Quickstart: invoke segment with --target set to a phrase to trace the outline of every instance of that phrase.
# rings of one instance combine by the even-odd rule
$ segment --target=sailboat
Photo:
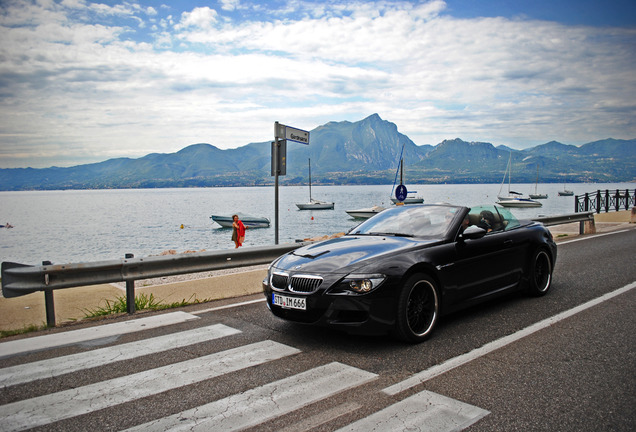
[[[334,209],[334,202],[327,202],[319,200],[312,198],[311,189],[311,169],[310,158],[309,161],[309,203],[296,203],[296,206],[301,210],[323,210]]]
[[[564,184],[564,189],[563,191],[559,191],[558,194],[560,196],[573,196],[573,194],[574,194],[572,190],[568,190],[566,187],[566,184]]]
[[[498,200],[496,203],[505,207],[517,207],[521,208],[534,207],[542,207],[542,203],[529,198],[524,197],[521,193],[510,190],[511,176],[511,161],[512,153],[510,153],[508,164],[504,175],[498,196]],[[508,195],[504,197],[501,193],[506,177],[508,175]]]
[[[424,199],[420,196],[417,196],[417,191],[407,191],[406,198],[402,201],[398,200],[396,196],[393,195],[393,191],[395,191],[395,183],[397,179],[397,173],[400,172],[400,184],[403,184],[403,159],[401,155],[398,167],[398,169],[396,172],[396,177],[394,181],[393,190],[390,199],[395,204],[401,203],[406,204],[416,204],[423,203]],[[403,152],[404,147],[403,145],[402,150]]]
[[[535,184],[535,189],[534,194],[528,194],[531,199],[545,199],[549,198],[547,194],[538,193],[537,191],[539,175],[539,167],[537,163],[537,178]]]

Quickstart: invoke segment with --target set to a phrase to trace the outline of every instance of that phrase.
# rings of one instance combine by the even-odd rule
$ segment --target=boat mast
[[[311,167],[310,158],[308,159],[309,165],[309,202],[312,202],[311,187]]]

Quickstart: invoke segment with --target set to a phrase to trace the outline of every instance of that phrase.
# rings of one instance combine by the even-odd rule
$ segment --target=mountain
[[[287,174],[278,178],[281,184],[305,184],[307,180],[307,160],[311,158],[313,184],[390,184],[394,182],[400,154],[404,161],[404,180],[406,184],[447,183],[499,183],[502,179],[508,160],[512,155],[512,182],[535,182],[538,165],[542,182],[621,182],[636,181],[636,139],[628,140],[607,139],[588,143],[579,147],[553,141],[524,150],[515,150],[503,145],[496,147],[486,142],[466,142],[458,138],[443,141],[436,145],[417,145],[405,135],[400,133],[396,125],[374,114],[358,122],[329,122],[310,131],[310,145],[287,143]],[[153,153],[137,159],[119,158],[97,163],[70,167],[0,169],[0,190],[183,187],[271,185],[271,142],[266,141],[226,150],[204,143],[190,145],[175,153],[167,154]]]

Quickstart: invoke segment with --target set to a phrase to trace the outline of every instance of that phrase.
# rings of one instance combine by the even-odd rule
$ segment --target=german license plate
[[[306,310],[306,298],[294,297],[290,297],[277,294],[272,292],[272,304],[279,306],[283,308],[303,310]]]

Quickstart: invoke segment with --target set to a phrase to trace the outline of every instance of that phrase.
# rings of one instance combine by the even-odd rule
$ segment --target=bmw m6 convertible
[[[353,332],[376,333],[390,332],[406,342],[421,342],[431,335],[441,315],[482,302],[509,292],[522,290],[533,296],[544,296],[550,289],[557,252],[557,247],[550,232],[541,223],[516,219],[509,210],[494,205],[469,208],[450,205],[407,205],[387,209],[354,228],[345,236],[301,247],[278,258],[270,265],[263,287],[268,307],[275,316],[295,322],[330,326]]]

